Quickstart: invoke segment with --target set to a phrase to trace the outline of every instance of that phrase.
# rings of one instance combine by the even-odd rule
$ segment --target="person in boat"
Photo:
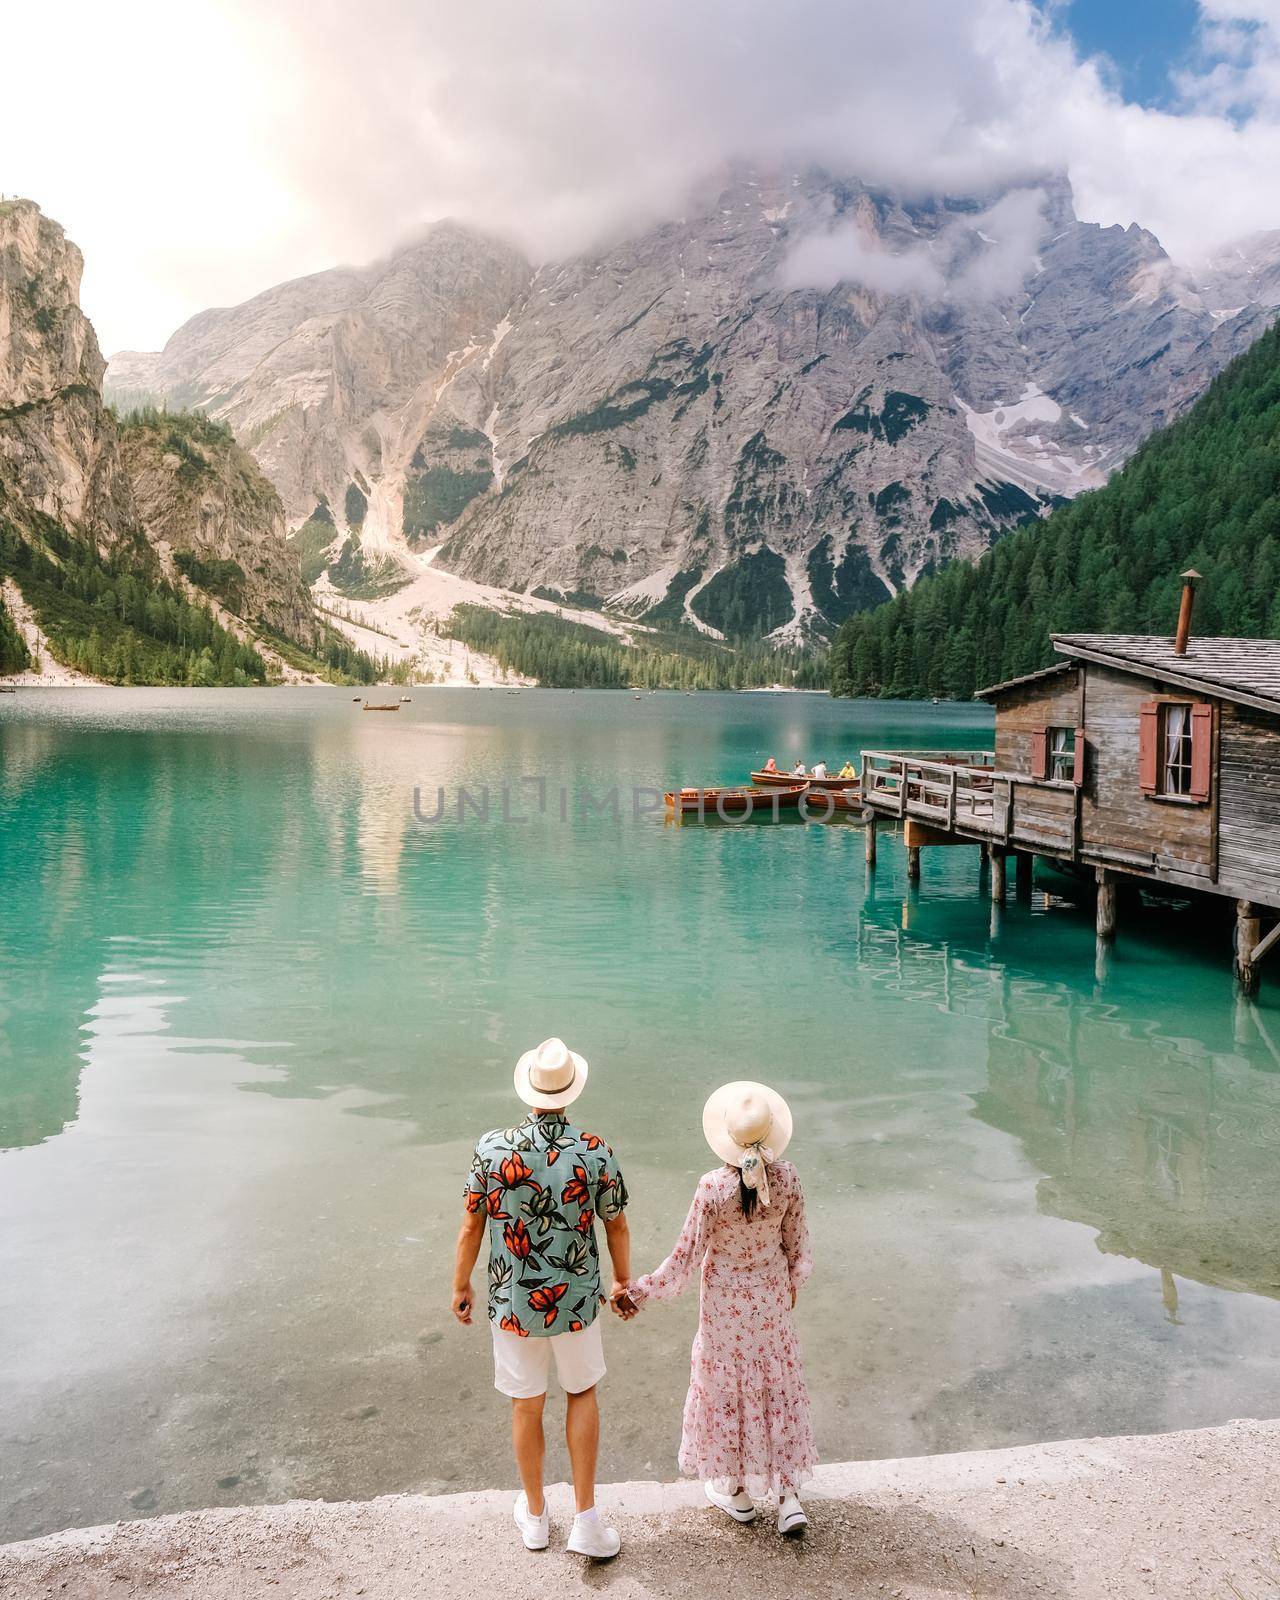
[[[812,769],[811,776],[816,779],[826,779],[828,776],[828,770],[825,761],[820,760]]]
[[[846,761],[837,776],[841,779],[854,779],[858,776],[857,772],[850,761]]]
[[[803,1193],[795,1167],[781,1158],[792,1136],[793,1120],[788,1104],[770,1087],[749,1081],[726,1084],[711,1095],[703,1111],[703,1133],[723,1164],[701,1177],[675,1250],[655,1271],[626,1284],[614,1304],[623,1313],[650,1300],[674,1300],[698,1273],[701,1317],[692,1350],[690,1384],[684,1410],[679,1466],[686,1475],[702,1478],[709,1502],[739,1523],[751,1522],[759,1513],[754,1497],[776,1496],[778,1532],[794,1537],[809,1522],[797,1494],[817,1459],[801,1350],[792,1317],[797,1295],[812,1269]]]
[[[796,763],[791,775],[798,778],[803,778],[807,776],[805,764],[802,759]]]
[[[489,1243],[488,1298],[497,1390],[511,1399],[513,1444],[523,1490],[515,1502],[514,1520],[527,1550],[545,1550],[550,1539],[543,1485],[545,1447],[542,1420],[551,1360],[566,1396],[566,1438],[577,1509],[566,1549],[602,1561],[618,1554],[620,1536],[596,1516],[594,1499],[599,1420],[596,1387],[605,1374],[599,1310],[604,1303],[594,1222],[602,1219],[613,1269],[612,1300],[631,1275],[627,1190],[611,1148],[597,1135],[585,1133],[567,1119],[566,1110],[586,1086],[588,1063],[554,1037],[519,1057],[515,1071],[515,1093],[531,1109],[519,1126],[485,1133],[476,1146],[465,1190],[465,1209],[456,1249],[452,1310],[459,1323],[471,1325],[474,1302],[471,1277],[487,1227]],[[617,1307],[625,1319],[636,1312]]]
[[[762,770],[769,773],[775,773],[778,771],[776,759],[771,756],[765,764]]]

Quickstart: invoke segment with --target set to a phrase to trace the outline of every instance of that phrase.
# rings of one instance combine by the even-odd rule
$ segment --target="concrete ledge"
[[[1043,1597],[1259,1600],[1280,1590],[1280,1422],[1237,1421],[1218,1428],[1151,1436],[1086,1440],[954,1455],[838,1464],[820,1468],[806,1496],[814,1523],[804,1541],[782,1541],[766,1514],[744,1529],[706,1508],[698,1484],[624,1483],[601,1488],[600,1506],[624,1534],[623,1553],[608,1566],[589,1566],[561,1549],[572,1507],[564,1485],[551,1490],[552,1549],[529,1555],[517,1542],[506,1491],[435,1497],[396,1495],[364,1503],[292,1502],[286,1505],[212,1510],[79,1530],[0,1548],[0,1597],[21,1600],[50,1595],[68,1599],[245,1600],[262,1595],[304,1600],[405,1600],[609,1592],[618,1600],[646,1597],[811,1597]]]

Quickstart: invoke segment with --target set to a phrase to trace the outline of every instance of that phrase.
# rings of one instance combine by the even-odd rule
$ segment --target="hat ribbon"
[[[768,1177],[768,1165],[776,1159],[772,1150],[760,1140],[740,1147],[745,1153],[739,1169],[741,1181],[745,1188],[755,1190],[761,1203],[766,1207],[770,1204]]]

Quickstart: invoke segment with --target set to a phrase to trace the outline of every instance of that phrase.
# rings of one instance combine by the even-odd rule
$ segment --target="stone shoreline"
[[[408,1600],[412,1597],[493,1597],[609,1591],[615,1600],[716,1596],[871,1597],[1081,1600],[1114,1597],[1171,1600],[1264,1596],[1280,1588],[1280,1422],[1236,1421],[1219,1428],[820,1467],[805,1497],[814,1523],[804,1541],[782,1541],[768,1516],[741,1528],[706,1507],[697,1484],[625,1483],[601,1487],[599,1505],[624,1535],[618,1560],[594,1567],[562,1551],[572,1504],[563,1485],[551,1490],[552,1546],[546,1553],[525,1553],[510,1521],[511,1494],[496,1491],[438,1497],[396,1495],[361,1503],[307,1502],[187,1513],[64,1533],[0,1548],[0,1596],[4,1599],[243,1600],[265,1595],[296,1600]]]

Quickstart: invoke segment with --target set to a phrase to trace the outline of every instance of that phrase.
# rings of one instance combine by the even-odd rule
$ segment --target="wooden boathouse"
[[[992,897],[1003,900],[1008,855],[1029,884],[1033,859],[1040,855],[1097,878],[1097,936],[1104,942],[1115,936],[1117,880],[1122,878],[1236,899],[1235,967],[1245,992],[1256,992],[1260,962],[1280,939],[1280,640],[1189,637],[1195,574],[1188,574],[1177,637],[1071,633],[1052,636],[1058,664],[977,692],[996,709],[993,751],[865,751],[861,760],[868,865],[874,868],[877,821],[897,818],[903,825],[910,877],[918,879],[922,847],[979,843],[990,860]]]

